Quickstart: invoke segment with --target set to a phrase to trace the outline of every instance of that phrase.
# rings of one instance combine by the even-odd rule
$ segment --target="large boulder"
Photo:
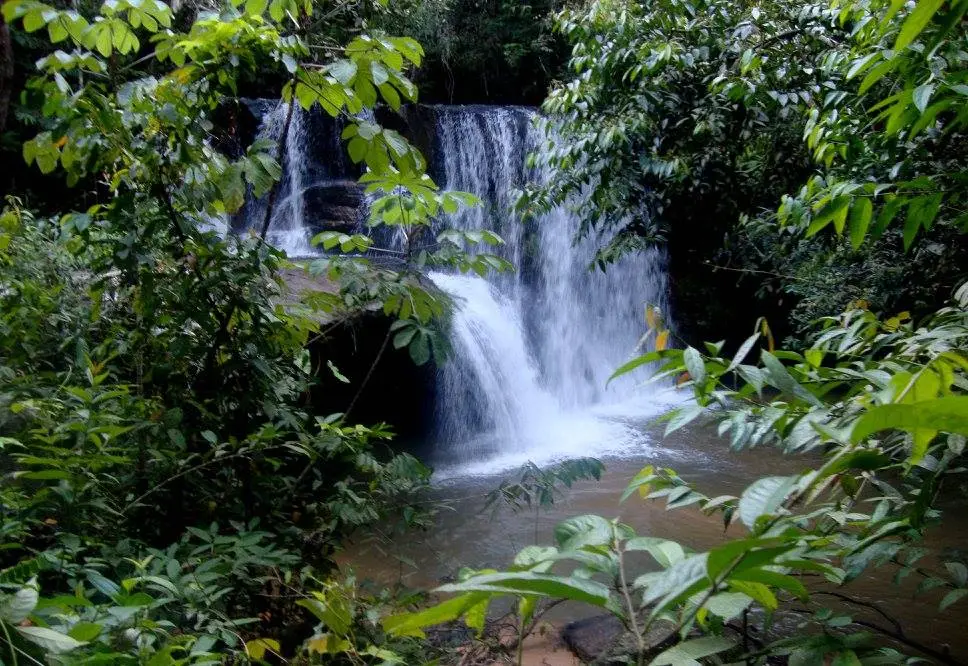
[[[598,615],[592,617],[572,622],[565,626],[561,632],[563,642],[583,663],[610,664],[628,664],[627,656],[636,652],[636,643],[619,619],[612,615]],[[675,632],[665,625],[651,629],[646,638],[649,646],[646,657],[653,657],[661,651],[672,645],[675,640]]]

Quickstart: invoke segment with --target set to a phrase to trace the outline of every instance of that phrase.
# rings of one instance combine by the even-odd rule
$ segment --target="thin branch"
[[[347,419],[349,415],[352,411],[372,376],[388,345],[393,332],[389,327],[387,333],[375,358],[361,384],[346,411],[344,412],[343,419]]]

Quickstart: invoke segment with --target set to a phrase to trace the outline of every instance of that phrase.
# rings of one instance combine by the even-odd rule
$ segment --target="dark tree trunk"
[[[2,17],[0,17],[0,132],[5,131],[12,91],[14,70],[13,52],[10,32]]]

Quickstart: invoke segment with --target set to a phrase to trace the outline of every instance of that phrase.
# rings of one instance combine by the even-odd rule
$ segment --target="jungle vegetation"
[[[613,655],[630,663],[861,664],[956,663],[945,651],[833,609],[820,587],[843,590],[875,566],[918,578],[940,613],[958,612],[968,592],[968,558],[926,551],[923,535],[942,526],[941,491],[960,493],[968,423],[968,291],[966,261],[967,0],[586,1],[563,4],[424,0],[237,0],[215,5],[138,0],[64,3],[6,0],[0,57],[0,117],[8,194],[0,223],[0,662],[14,664],[431,663],[456,657],[426,636],[431,626],[458,621],[483,634],[493,601],[513,599],[519,636],[506,658],[514,661],[547,605],[566,599],[619,617],[630,638]],[[323,379],[348,382],[337,359],[311,353],[335,321],[375,312],[386,318],[385,345],[407,350],[415,364],[446,363],[448,299],[421,279],[430,266],[485,273],[514,268],[488,250],[500,237],[446,229],[446,216],[478,202],[467,193],[442,191],[426,173],[426,160],[401,133],[378,125],[368,111],[417,101],[417,81],[438,100],[524,102],[544,96],[545,159],[557,177],[520,193],[521,217],[558,205],[574,206],[601,247],[593,271],[648,245],[666,246],[676,279],[676,330],[662,313],[649,308],[643,325],[654,349],[614,371],[672,380],[693,399],[666,417],[669,432],[702,418],[716,421],[725,445],[816,452],[821,463],[798,475],[759,478],[738,496],[709,496],[669,469],[645,468],[630,483],[623,501],[664,501],[669,510],[719,514],[730,539],[709,552],[693,552],[670,535],[640,535],[608,516],[576,516],[555,529],[555,545],[527,547],[502,570],[466,571],[436,590],[445,600],[388,589],[370,591],[337,570],[333,558],[348,533],[396,519],[403,529],[434,529],[421,495],[432,473],[421,461],[393,446],[391,431],[308,398]],[[347,154],[365,168],[370,230],[390,226],[404,238],[403,262],[392,268],[351,256],[374,248],[376,234],[322,233],[313,240],[332,254],[298,267],[266,240],[286,143],[256,142],[237,155],[219,150],[223,106],[249,92],[280,97],[290,105],[343,117]],[[529,469],[488,500],[538,510],[564,484],[599,475],[597,463],[584,461],[573,468]],[[248,195],[266,200],[265,221],[254,234],[220,236],[211,221],[239,210]],[[795,603],[806,608],[801,632],[765,643],[748,629]],[[323,276],[338,288],[288,294],[283,269]],[[724,271],[761,298],[732,302]],[[648,554],[655,570],[632,577],[629,553]],[[656,626],[672,628],[672,646],[649,643]],[[688,299],[714,283],[712,297]]]

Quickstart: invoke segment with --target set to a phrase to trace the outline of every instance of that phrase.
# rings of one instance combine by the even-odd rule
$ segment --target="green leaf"
[[[682,598],[707,587],[712,584],[706,577],[706,570],[708,555],[704,553],[691,556],[677,562],[664,571],[644,574],[635,580],[634,588],[645,588],[643,599],[643,605],[655,604],[653,614],[657,614]]]
[[[267,0],[246,0],[245,5],[245,13],[250,16],[259,16],[263,14],[267,5]]]
[[[264,638],[258,638],[245,642],[245,648],[246,654],[253,659],[258,660],[263,660],[267,652],[278,654],[281,648],[279,642],[274,639]]]
[[[814,216],[806,232],[806,236],[809,237],[814,235],[833,222],[838,226],[838,233],[842,231],[844,221],[846,217],[848,206],[850,202],[850,197],[842,195],[835,198],[823,206]]]
[[[340,599],[331,599],[320,593],[316,593],[312,599],[300,599],[295,603],[309,610],[334,633],[340,636],[345,636],[351,626],[352,618],[345,602]]]
[[[408,349],[412,360],[416,365],[421,366],[429,362],[431,356],[430,343],[428,336],[421,331],[419,331],[410,344]]]
[[[609,382],[634,370],[644,365],[660,360],[664,356],[662,352],[654,351],[643,355],[629,361],[621,366],[612,373],[607,382]]]
[[[561,522],[555,527],[554,536],[559,548],[563,550],[572,550],[586,546],[604,546],[610,544],[614,538],[614,529],[612,523],[602,517],[590,514],[573,517]]]
[[[0,606],[0,620],[10,624],[18,624],[24,621],[33,611],[37,607],[39,596],[36,579],[32,579],[28,583],[6,598]]]
[[[686,557],[685,552],[681,545],[673,541],[654,537],[635,537],[627,542],[624,547],[626,551],[647,551],[663,568],[667,568]]]
[[[936,12],[944,4],[944,0],[918,0],[912,12],[908,15],[899,32],[894,45],[894,50],[899,51],[905,48],[918,37],[929,23]]]
[[[609,590],[605,585],[596,581],[528,571],[520,572],[500,572],[473,576],[462,582],[449,584],[437,588],[436,592],[480,592],[495,594],[533,595],[565,599],[585,603],[599,607],[606,607],[610,600]]]
[[[488,599],[489,595],[485,593],[476,592],[458,596],[443,602],[435,606],[413,613],[408,613],[387,617],[382,620],[383,629],[391,636],[412,637],[421,638],[425,636],[423,628],[452,621],[460,617]]]
[[[772,354],[764,349],[761,353],[761,358],[768,372],[767,377],[767,383],[788,394],[818,407],[822,405],[819,399],[799,384],[782,363]]]
[[[943,611],[966,595],[968,595],[968,589],[962,588],[949,591],[944,597],[940,603],[939,609]]]
[[[715,595],[708,600],[704,605],[710,612],[727,621],[742,614],[749,606],[753,602],[752,598],[745,594],[737,592],[723,592]]]
[[[851,432],[851,439],[856,443],[864,440],[874,434],[884,430],[902,430],[912,434],[919,432],[932,433],[940,431],[956,434],[968,434],[968,396],[949,396],[907,404],[891,404],[874,407],[858,419]],[[908,461],[909,465],[919,463],[926,453],[927,441],[917,442]]]
[[[778,606],[778,600],[774,594],[767,585],[757,582],[740,580],[731,578],[729,581],[729,589],[739,593],[745,594],[750,597],[768,611],[774,611]]]
[[[782,589],[792,594],[802,601],[806,601],[809,595],[803,584],[796,578],[792,576],[761,568],[752,568],[739,571],[729,577],[730,582],[738,580],[760,583],[772,587]]]
[[[48,653],[57,654],[61,654],[69,652],[86,644],[85,642],[79,641],[67,635],[45,627],[33,626],[15,628],[27,640],[39,646]]]
[[[871,200],[866,197],[858,197],[854,202],[851,208],[850,214],[849,225],[850,240],[853,249],[856,250],[860,248],[867,233],[872,217],[873,206]]]
[[[727,374],[739,366],[749,353],[760,337],[760,333],[758,332],[748,338],[741,346],[723,374]]]
[[[731,649],[736,645],[733,641],[722,637],[712,636],[707,636],[686,641],[664,651],[658,655],[650,662],[650,666],[701,666],[699,659]]]
[[[354,61],[345,59],[340,59],[328,66],[327,71],[340,83],[344,85],[349,85],[357,74],[357,65]]]
[[[696,385],[702,385],[706,377],[706,368],[701,354],[694,348],[690,346],[683,352],[683,361],[690,376]]]
[[[79,641],[88,642],[95,640],[100,634],[102,630],[102,625],[89,622],[80,622],[71,627],[68,633],[73,638]]]
[[[704,411],[702,406],[695,404],[691,404],[685,407],[679,408],[673,411],[665,430],[666,436],[678,430],[691,422],[701,415]]]
[[[798,476],[775,476],[761,478],[745,489],[740,498],[738,509],[740,519],[748,528],[752,530],[758,518],[764,515],[773,515],[783,503],[798,480]]]
[[[924,113],[927,107],[934,89],[935,88],[934,84],[929,83],[925,83],[915,89],[913,93],[913,101],[917,109],[922,113]]]

